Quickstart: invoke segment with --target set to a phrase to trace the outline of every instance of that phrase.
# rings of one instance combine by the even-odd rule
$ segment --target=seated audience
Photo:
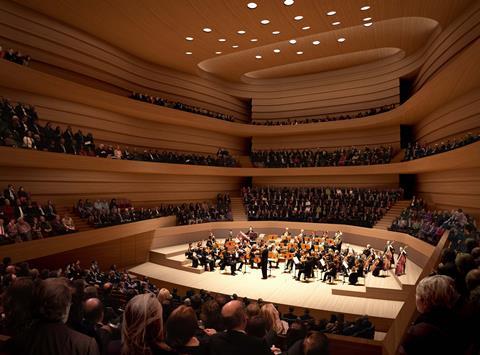
[[[209,110],[191,105],[186,104],[179,102],[171,101],[163,98],[150,96],[150,95],[133,92],[128,96],[132,99],[153,104],[166,107],[193,113],[202,115],[214,118],[228,121],[232,122],[236,120],[233,116],[220,113]]]
[[[410,143],[408,144],[405,150],[405,155],[403,160],[406,161],[412,160],[424,157],[441,153],[455,149],[480,141],[480,133],[474,134],[469,132],[460,138],[454,138],[453,141],[447,140],[446,142],[442,142],[433,144],[423,144],[423,146],[420,142]]]
[[[382,147],[358,149],[354,147],[350,148],[340,148],[333,151],[310,149],[297,150],[269,151],[256,151],[252,152],[251,158],[253,165],[257,167],[276,168],[303,167],[343,166],[369,165],[378,164],[386,164],[390,162],[393,156],[393,149],[391,146],[387,147]]]
[[[347,114],[328,115],[320,117],[314,118],[299,118],[295,119],[273,120],[253,120],[252,123],[254,125],[265,125],[269,126],[290,125],[306,124],[313,123],[334,121],[352,119],[366,117],[371,116],[382,113],[387,112],[399,106],[399,104],[390,104],[392,105],[387,105],[377,108],[373,108],[367,111],[362,111],[357,113]]]
[[[15,51],[15,50],[11,48],[7,50],[3,50],[2,46],[0,46],[0,59],[4,59],[17,64],[21,65],[28,66],[31,59],[30,55],[25,55],[23,54],[19,51]]]
[[[401,190],[385,190],[352,188],[318,187],[300,187],[296,188],[288,187],[245,187],[241,190],[247,214],[249,220],[273,220],[300,221],[320,223],[338,223],[372,227],[401,196]]]

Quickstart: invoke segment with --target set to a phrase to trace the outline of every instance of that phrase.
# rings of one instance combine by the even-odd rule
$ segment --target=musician
[[[389,259],[389,261],[390,265],[394,266],[395,262],[394,259],[395,249],[393,245],[393,242],[387,241],[387,243],[385,247],[384,252]]]
[[[268,248],[265,246],[263,246],[261,250],[261,261],[260,263],[262,271],[262,279],[267,279],[268,257]]]
[[[272,268],[278,268],[279,261],[278,260],[278,252],[276,249],[275,245],[270,245],[269,250],[269,258],[268,256],[269,262],[269,267]],[[276,266],[272,266],[272,263],[276,264],[274,265]]]
[[[372,249],[370,244],[367,244],[366,248],[363,250],[363,254],[368,258],[372,253],[373,249]]]
[[[197,268],[199,263],[199,258],[198,260],[197,254],[194,248],[192,243],[189,243],[187,251],[185,253],[185,257],[186,255],[187,259],[192,260],[192,267]]]
[[[383,258],[381,256],[377,255],[375,260],[372,266],[372,275],[376,277],[379,277],[380,275],[380,270],[381,272],[384,268]]]
[[[288,247],[287,251],[292,257],[287,260],[284,272],[291,272],[294,264],[293,255],[294,255],[296,250],[293,243],[291,243],[289,249]]]
[[[211,250],[205,247],[201,249],[200,256],[201,263],[204,267],[205,271],[209,271],[213,272],[215,269],[215,260],[214,256],[211,251]]]
[[[284,233],[283,232],[282,237],[284,237],[290,239],[291,235],[290,231],[289,233],[289,229],[290,228],[286,227]]]
[[[395,270],[395,275],[400,276],[404,274],[405,274],[406,264],[406,258],[407,256],[406,247],[404,248],[400,247],[399,252],[399,256],[397,260],[397,264]]]
[[[342,244],[343,242],[342,237],[343,233],[341,231],[337,231],[336,233],[335,231],[334,245],[335,243],[336,250],[341,251]]]
[[[221,272],[222,271],[227,267],[230,267],[231,275],[236,275],[235,270],[236,272],[236,261],[233,252],[226,249],[225,248],[222,252],[221,256],[221,260],[219,264]]]
[[[351,271],[348,278],[350,286],[351,285],[356,285],[358,282],[359,272],[358,274],[358,269],[354,266],[351,270]]]
[[[337,270],[334,262],[330,262],[328,265],[327,270],[324,275],[323,280],[324,283],[328,277],[329,281],[329,282],[333,282],[336,278]]]
[[[207,247],[209,248],[213,248],[213,244],[215,243],[215,237],[212,231],[211,231],[207,241],[206,244]]]
[[[251,226],[250,225],[249,230],[247,233],[245,233],[247,237],[248,237],[251,242],[255,242],[258,236],[258,234],[257,233],[253,231],[253,227]]]

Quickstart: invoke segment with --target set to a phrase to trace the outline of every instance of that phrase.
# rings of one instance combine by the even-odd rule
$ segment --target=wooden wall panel
[[[333,150],[340,147],[347,147],[356,146],[363,147],[367,146],[371,147],[383,145],[385,146],[392,145],[395,150],[400,149],[400,128],[397,126],[383,127],[367,130],[361,130],[321,133],[306,135],[292,135],[283,139],[279,139],[276,137],[253,137],[252,142],[252,150],[280,150],[289,149],[312,148],[317,148],[329,150]]]
[[[468,132],[471,132],[476,134],[480,133],[480,89],[477,89],[462,97],[446,105],[439,110],[419,121],[414,127],[415,138],[423,143],[431,144],[461,136]]]
[[[287,186],[327,186],[366,187],[377,187],[398,188],[399,179],[398,175],[393,174],[391,175],[377,175],[371,176],[367,175],[361,176],[329,176],[303,177],[297,176],[273,177],[253,177],[253,186],[276,186],[280,187]]]
[[[215,154],[220,146],[229,150],[232,154],[237,155],[244,152],[247,144],[246,139],[225,134],[204,130],[166,124],[151,122],[94,108],[90,106],[29,93],[0,87],[0,96],[7,97],[11,100],[31,104],[36,107],[42,125],[49,121],[55,126],[60,126],[63,130],[70,124],[74,130],[81,129],[84,133],[91,132],[97,141],[126,146],[142,148],[149,148],[208,154]]]
[[[480,168],[474,168],[470,169],[462,169],[431,173],[417,174],[417,193],[431,203],[435,205],[436,208],[449,210],[453,209],[462,208],[467,212],[471,214],[478,219],[480,216]],[[471,157],[478,160],[480,157]]]
[[[5,187],[8,183],[13,183],[17,186],[24,186],[32,195],[32,200],[43,202],[49,199],[60,205],[72,205],[79,199],[97,199],[126,198],[131,200],[136,207],[157,205],[161,203],[181,203],[185,202],[211,200],[215,198],[218,193],[227,192],[238,196],[243,180],[239,177],[158,175],[125,173],[107,173],[92,171],[86,171],[80,172],[68,169],[17,168],[13,169],[1,165],[2,173],[0,177],[0,186]],[[101,163],[100,158],[96,158],[96,162]]]

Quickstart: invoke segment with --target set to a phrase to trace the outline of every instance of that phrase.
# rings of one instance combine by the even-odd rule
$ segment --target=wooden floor
[[[412,262],[407,263],[407,275],[399,277],[394,276],[393,270],[384,273],[384,277],[374,277],[369,273],[365,279],[360,279],[360,285],[352,286],[347,283],[343,284],[341,277],[333,284],[324,283],[317,279],[313,279],[308,282],[301,282],[293,279],[293,274],[284,273],[282,263],[279,269],[272,269],[271,276],[266,280],[261,280],[261,270],[248,268],[246,273],[237,272],[236,276],[231,276],[228,269],[222,272],[218,269],[213,272],[194,273],[188,270],[183,253],[186,248],[185,244],[152,250],[151,254],[160,253],[167,256],[169,260],[175,261],[168,266],[150,262],[139,265],[129,270],[134,273],[165,282],[195,289],[203,289],[217,293],[234,294],[252,299],[260,298],[273,303],[333,312],[338,312],[394,319],[402,307],[405,291],[414,284],[421,272],[421,268]],[[352,246],[357,250],[362,247]],[[175,262],[182,267],[175,267]]]

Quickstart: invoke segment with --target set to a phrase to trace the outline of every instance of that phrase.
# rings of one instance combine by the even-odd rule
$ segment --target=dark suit
[[[87,336],[71,329],[63,323],[44,323],[40,322],[32,327],[32,329],[20,339],[16,339],[16,353],[27,355],[63,355],[67,354],[72,355],[99,355],[99,350],[95,339]]]
[[[231,330],[224,332],[218,333],[210,337],[208,347],[209,349],[208,354],[213,355],[221,355],[225,354],[234,355],[270,355],[272,354],[266,343],[261,339],[249,336],[242,332]]]
[[[262,250],[261,259],[261,264],[262,274],[262,278],[265,279],[269,276],[267,276],[268,258],[268,250],[269,249],[265,248]]]

